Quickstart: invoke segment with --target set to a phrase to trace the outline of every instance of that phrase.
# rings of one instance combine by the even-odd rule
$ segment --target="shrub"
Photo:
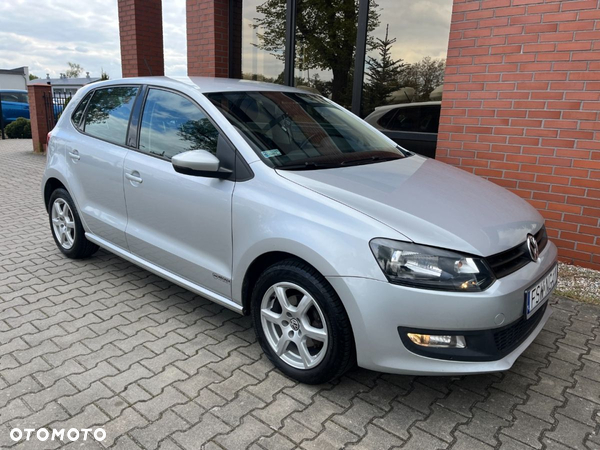
[[[30,120],[22,117],[20,117],[5,127],[5,132],[8,138],[19,139],[29,139],[32,137],[31,132],[31,125]]]

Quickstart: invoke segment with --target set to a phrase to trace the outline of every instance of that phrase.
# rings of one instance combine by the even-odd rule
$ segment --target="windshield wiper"
[[[276,169],[287,170],[315,170],[322,169],[339,167],[341,165],[338,163],[322,163],[310,162],[306,162],[301,164],[293,164],[276,167]]]
[[[382,162],[400,159],[404,159],[402,157],[398,156],[383,157],[379,156],[374,156],[367,158],[357,159],[346,161],[340,163],[341,166],[345,166],[362,165],[371,163],[376,162]]]

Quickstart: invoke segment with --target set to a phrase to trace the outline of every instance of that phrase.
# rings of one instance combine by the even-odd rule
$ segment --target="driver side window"
[[[142,117],[140,136],[139,149],[146,153],[162,157],[169,160],[176,154],[192,150],[206,150],[216,155],[218,138],[218,131],[210,121],[204,112],[194,103],[181,95],[172,92],[159,89],[150,89],[147,96]]]

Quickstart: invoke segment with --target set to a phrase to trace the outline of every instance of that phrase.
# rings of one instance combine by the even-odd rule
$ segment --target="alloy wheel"
[[[261,304],[261,324],[268,342],[271,347],[282,361],[297,369],[309,369],[318,365],[326,355],[328,340],[327,324],[322,311],[315,299],[305,290],[296,284],[287,282],[281,282],[275,284],[268,289],[263,297]]]
[[[73,212],[67,202],[61,198],[57,198],[54,202],[51,210],[52,226],[54,234],[61,247],[67,250],[71,249],[74,244],[75,238],[75,225]]]

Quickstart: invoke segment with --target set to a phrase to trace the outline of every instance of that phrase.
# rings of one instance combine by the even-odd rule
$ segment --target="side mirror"
[[[232,175],[232,171],[227,169],[221,168],[219,159],[211,153],[205,150],[194,150],[176,154],[171,160],[174,170],[179,173],[190,175],[224,179]]]

